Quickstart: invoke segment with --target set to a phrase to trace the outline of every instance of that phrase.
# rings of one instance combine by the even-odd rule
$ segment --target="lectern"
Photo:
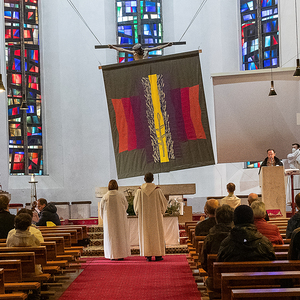
[[[284,166],[273,166],[271,167],[261,167],[260,177],[262,196],[262,200],[265,204],[267,210],[276,210],[280,209],[281,213],[282,213],[283,217],[286,217],[286,196],[285,192],[284,173]]]

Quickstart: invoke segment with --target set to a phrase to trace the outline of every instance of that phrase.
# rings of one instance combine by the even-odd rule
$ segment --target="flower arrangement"
[[[134,190],[129,188],[125,190],[126,196],[125,196],[128,202],[128,204],[127,215],[132,216],[136,215],[135,214],[133,206],[133,202],[134,198],[133,194]]]
[[[167,209],[165,213],[165,215],[176,216],[177,216],[181,213],[179,211],[180,209],[180,202],[175,199],[170,199],[168,202]]]

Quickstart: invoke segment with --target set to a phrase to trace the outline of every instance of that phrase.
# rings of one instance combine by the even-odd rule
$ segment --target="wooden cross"
[[[162,43],[144,44],[141,43],[142,47],[142,48],[147,47],[164,45],[168,44],[168,42],[164,42]],[[133,44],[111,44],[116,47],[129,48],[131,48],[135,45]],[[109,45],[95,45],[95,49],[100,49],[109,48]],[[187,43],[184,41],[182,42],[174,42],[171,44],[176,45],[184,45]]]

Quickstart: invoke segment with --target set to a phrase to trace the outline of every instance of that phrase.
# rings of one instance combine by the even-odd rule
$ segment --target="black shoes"
[[[155,256],[155,261],[162,261],[163,259],[163,257],[161,256]],[[150,262],[152,258],[152,256],[146,256],[147,261]]]

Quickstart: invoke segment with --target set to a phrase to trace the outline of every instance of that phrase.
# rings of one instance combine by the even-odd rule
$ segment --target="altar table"
[[[179,234],[178,219],[177,215],[176,217],[165,216],[163,219],[163,223],[165,240],[166,245],[179,245]],[[138,218],[135,216],[128,216],[129,227],[130,233],[130,246],[138,246],[139,244],[138,231]]]

